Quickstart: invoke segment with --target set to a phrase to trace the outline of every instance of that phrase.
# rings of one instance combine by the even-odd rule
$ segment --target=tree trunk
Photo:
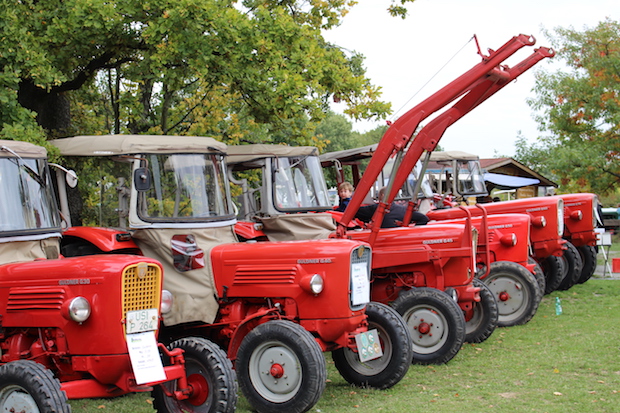
[[[68,98],[62,92],[48,91],[36,86],[31,80],[21,80],[18,92],[18,101],[24,107],[33,111],[37,114],[36,119],[38,124],[45,129],[51,137],[64,137],[68,132],[71,125],[70,102]]]

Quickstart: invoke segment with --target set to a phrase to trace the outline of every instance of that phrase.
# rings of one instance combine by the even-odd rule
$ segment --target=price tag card
[[[352,305],[358,305],[365,304],[370,301],[370,283],[368,277],[368,271],[366,263],[356,263],[352,265],[351,285],[352,289]]]
[[[143,384],[158,381],[165,380],[166,376],[157,346],[154,330],[140,333],[130,334],[126,336],[131,363],[137,384]]]

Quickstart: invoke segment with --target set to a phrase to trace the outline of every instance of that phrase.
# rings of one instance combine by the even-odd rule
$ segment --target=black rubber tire
[[[271,412],[275,411],[297,413],[306,412],[316,404],[324,391],[327,377],[326,362],[320,347],[311,334],[299,325],[286,320],[274,320],[259,325],[250,331],[242,341],[238,351],[235,366],[241,390],[248,401],[257,412]],[[275,367],[279,369],[286,365],[286,371],[278,370],[284,380],[274,380],[274,376],[270,373]]]
[[[176,388],[176,382],[170,382],[159,385],[153,389],[154,407],[158,412],[169,413],[176,413],[182,411],[189,411],[199,413],[231,413],[235,411],[237,399],[237,385],[236,376],[231,362],[227,357],[226,353],[215,344],[206,339],[197,337],[186,337],[173,342],[167,347],[171,349],[178,348],[184,350],[185,366],[189,383],[196,393],[186,400],[177,400],[171,397],[167,397],[162,386],[173,392]]]
[[[411,335],[413,347],[413,364],[444,364],[451,360],[459,351],[465,340],[465,319],[462,311],[449,295],[437,289],[425,287],[419,287],[401,292],[398,298],[391,305],[403,318]],[[425,331],[421,332],[419,327],[423,327]],[[430,326],[431,330],[427,330]]]
[[[576,247],[582,259],[583,265],[580,277],[577,281],[578,284],[582,284],[589,280],[593,275],[595,271],[597,263],[597,249],[593,246],[583,245],[585,246]]]
[[[473,307],[473,315],[471,319],[466,321],[466,332],[465,341],[471,343],[481,343],[491,336],[498,324],[498,304],[492,292],[484,282],[478,279],[474,279],[474,287],[480,288],[480,302],[474,302]]]
[[[30,413],[71,413],[71,407],[67,402],[67,398],[65,392],[61,390],[61,386],[59,380],[55,378],[51,371],[47,369],[42,365],[30,360],[16,360],[0,366],[0,411],[26,411]]]
[[[536,280],[538,285],[541,298],[545,294],[546,286],[546,280],[544,272],[540,264],[534,260],[531,256],[528,259],[528,264],[534,264],[534,272],[533,274]]]
[[[545,275],[546,284],[545,291],[545,295],[549,294],[556,290],[562,281],[564,274],[564,264],[561,258],[556,256],[549,256],[541,262],[539,262],[542,268]]]
[[[380,344],[384,354],[379,358],[362,363],[358,353],[348,348],[342,348],[332,352],[332,357],[336,368],[347,382],[359,386],[380,389],[387,389],[398,383],[406,374],[412,362],[413,352],[410,335],[407,326],[402,318],[395,310],[388,306],[377,302],[370,302],[365,309],[368,317],[368,330],[378,330]]]
[[[572,243],[568,242],[566,243],[567,249],[563,253],[563,258],[566,265],[566,275],[556,290],[566,291],[576,284],[581,274],[583,267],[583,261],[576,247]]]
[[[489,275],[483,281],[489,287],[497,301],[499,314],[498,321],[498,327],[506,327],[525,324],[530,321],[536,312],[542,296],[538,288],[538,284],[531,272],[521,265],[516,263],[506,261],[492,262]]]

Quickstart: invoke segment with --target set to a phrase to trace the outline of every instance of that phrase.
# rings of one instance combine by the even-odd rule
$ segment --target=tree
[[[562,60],[568,69],[554,72],[537,72],[536,77],[536,97],[528,102],[539,114],[537,118],[540,130],[550,134],[541,138],[538,144],[528,145],[523,137],[518,142],[516,159],[550,177],[561,182],[563,192],[590,191],[603,194],[613,191],[620,181],[620,26],[618,22],[607,19],[594,27],[581,32],[571,28],[567,29],[557,28],[554,36],[550,35],[558,59]]]
[[[365,76],[360,54],[348,55],[322,38],[321,30],[336,26],[356,2],[351,0],[302,1],[298,0],[157,0],[98,1],[94,0],[1,0],[0,19],[0,103],[1,136],[20,139],[17,124],[35,139],[44,137],[41,126],[51,138],[83,133],[207,134],[235,143],[247,140],[312,144],[315,124],[322,119],[332,99],[347,103],[346,113],[354,119],[384,117],[389,111],[389,105],[379,100],[380,92]],[[405,16],[404,4],[413,0],[392,0],[388,11],[395,16]]]

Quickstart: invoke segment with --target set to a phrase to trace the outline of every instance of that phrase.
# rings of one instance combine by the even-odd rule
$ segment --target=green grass
[[[407,375],[398,385],[386,391],[363,389],[350,386],[338,375],[328,355],[329,380],[322,398],[310,412],[423,412],[427,413],[462,412],[537,412],[560,413],[571,412],[606,413],[620,411],[620,365],[619,360],[620,334],[620,280],[591,279],[587,283],[544,297],[535,317],[527,325],[497,329],[485,343],[464,346],[453,360],[442,366],[411,366]],[[150,398],[143,393],[109,400],[72,400],[73,412],[123,412],[132,413],[153,411]],[[243,413],[252,411],[247,402],[240,396],[237,411]],[[554,302],[556,296],[562,300],[563,314],[556,317]]]

